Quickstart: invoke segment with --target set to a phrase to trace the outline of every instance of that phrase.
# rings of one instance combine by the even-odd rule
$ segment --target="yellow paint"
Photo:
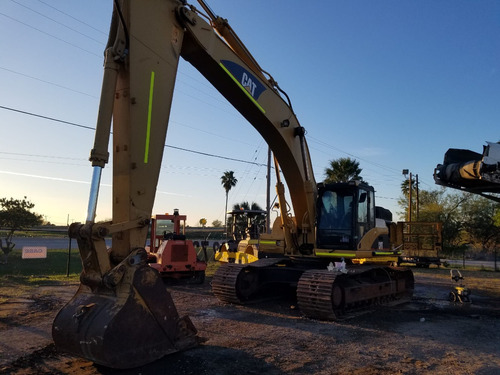
[[[267,245],[276,245],[276,242],[278,241],[273,240],[271,241],[265,240],[261,240],[257,242],[260,244]]]
[[[258,260],[258,258],[250,254],[239,252],[233,252],[223,251],[221,252],[217,251],[215,255],[215,260],[224,263],[230,263],[228,262],[239,264],[246,264],[254,262]]]
[[[150,136],[151,130],[152,108],[153,102],[154,85],[155,77],[155,72],[153,71],[151,72],[150,83],[149,97],[147,122],[146,139],[145,148],[144,163],[146,164],[148,163],[149,153]]]
[[[353,253],[347,253],[329,252],[325,252],[317,251],[314,253],[318,256],[331,257],[341,257],[352,258],[356,257],[356,255],[353,251]]]

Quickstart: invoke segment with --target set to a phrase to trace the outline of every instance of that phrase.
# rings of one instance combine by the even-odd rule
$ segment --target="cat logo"
[[[253,74],[243,67],[236,63],[232,61],[226,60],[222,60],[221,65],[226,72],[236,81],[241,88],[248,92],[253,100],[257,101],[262,93],[267,89]]]
[[[256,85],[248,75],[246,72],[243,72],[242,77],[241,83],[244,88],[254,97],[255,93]]]

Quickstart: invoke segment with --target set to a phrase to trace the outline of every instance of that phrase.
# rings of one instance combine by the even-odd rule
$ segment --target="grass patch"
[[[477,271],[487,271],[485,272],[491,271],[495,271],[494,269],[494,265],[490,266],[480,265],[474,265],[466,264],[464,268],[464,266],[462,262],[453,264],[454,263],[449,263],[445,261],[442,266],[445,268],[450,269],[466,270]]]
[[[35,230],[26,230],[24,231],[16,230],[13,237],[41,237],[45,238],[50,237],[61,238],[68,237],[68,232],[67,228],[63,229],[52,229],[50,228],[46,230],[41,229]],[[7,236],[8,232],[4,231],[0,231],[0,235],[3,239]]]
[[[71,252],[69,276],[66,276],[67,272],[68,253],[68,249],[48,249],[46,259],[22,259],[22,250],[14,250],[9,255],[7,264],[0,264],[0,281],[2,284],[11,283],[18,285],[35,286],[54,285],[69,281],[72,282],[79,282],[79,276],[82,270],[81,260],[78,250],[73,249]],[[207,265],[206,276],[213,276],[216,270],[219,266],[219,262],[211,261]],[[213,259],[213,250],[207,248],[207,254],[209,259]],[[198,252],[200,258],[203,259],[204,255],[200,248]]]
[[[47,252],[47,258],[41,259],[22,259],[22,250],[14,250],[9,255],[7,264],[0,264],[0,277],[7,276],[13,277],[16,276],[28,276],[35,279],[38,277],[43,278],[50,277],[54,280],[54,277],[66,277],[68,257],[68,249],[49,249]],[[71,251],[69,275],[81,274],[82,269],[80,257],[78,250]]]
[[[0,303],[3,303],[14,297],[23,297],[30,296],[35,288],[46,286],[56,286],[74,284],[78,283],[80,275],[78,274],[70,274],[68,278],[66,274],[62,275],[50,275],[46,276],[34,275],[21,275],[0,275]],[[5,265],[0,265],[0,270],[2,270]]]
[[[207,267],[205,272],[207,277],[213,277],[216,271],[219,267],[221,263],[217,261],[212,261],[207,263]]]
[[[4,275],[0,276],[0,303],[4,302],[10,298],[15,297],[19,297],[28,295],[32,292],[34,288],[45,286],[58,286],[68,284],[74,284],[79,282],[80,274],[70,274],[69,277],[60,275],[42,276]],[[7,298],[4,294],[3,289],[6,288],[9,290]]]

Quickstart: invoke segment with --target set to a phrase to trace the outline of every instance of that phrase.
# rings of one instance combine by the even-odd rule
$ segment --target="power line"
[[[46,158],[61,159],[70,160],[81,161],[81,158],[73,158],[66,156],[54,156],[48,155],[32,154],[20,153],[8,152],[0,151],[0,154],[2,154],[20,156],[34,157],[41,158]]]
[[[312,137],[308,136],[308,139],[313,141],[325,147],[331,148],[360,160],[364,162],[389,171],[392,173],[400,175],[399,170],[365,159],[348,152],[335,147]],[[248,161],[201,152],[168,145],[164,145],[167,147],[176,148],[183,151],[194,153],[206,156],[214,157],[261,166],[265,164],[253,163]],[[47,16],[15,0],[11,1],[39,15],[88,38],[97,42],[99,41],[84,34],[77,30],[67,26],[54,19]],[[101,56],[81,48],[77,45],[45,32],[19,20],[2,13],[0,14],[35,30],[75,47],[83,50],[99,57]],[[108,34],[70,15],[62,11],[42,0],[37,1],[68,17],[104,35]],[[88,129],[94,130],[94,128],[57,119],[25,112],[13,109],[10,109],[18,112],[42,118]],[[1,69],[33,79],[50,84],[85,95],[90,95],[53,83],[38,79],[37,78],[0,67]],[[200,93],[210,96],[211,98],[222,102],[220,99],[207,93],[205,93],[189,84],[185,83],[188,87],[195,89]],[[180,91],[184,95],[190,96],[199,101],[220,110],[224,110],[217,107],[212,104]],[[200,81],[183,72],[179,72],[200,83]],[[429,184],[421,180],[422,183],[430,186]],[[143,41],[139,41],[145,45],[147,44]],[[176,89],[177,93],[180,90]],[[0,106],[0,108],[6,108]]]
[[[164,147],[178,150],[195,154],[210,157],[231,161],[253,165],[261,167],[263,166],[267,166],[267,164],[258,162],[239,159],[220,155],[217,155],[209,153],[185,148],[166,144],[165,143]],[[0,109],[2,109],[19,113],[26,115],[44,119],[69,125],[89,130],[95,131],[95,128],[88,126],[67,121],[26,111],[16,109],[0,105]],[[395,169],[382,166],[375,163],[369,163],[379,167],[384,168],[390,171],[395,171]],[[325,145],[337,150],[338,151],[345,152],[341,150],[318,140],[318,143]],[[356,157],[354,154],[345,153],[351,156]],[[430,185],[422,181],[425,185],[431,186]],[[258,158],[254,158],[255,161]]]
[[[90,130],[95,130],[95,128],[88,126],[75,123],[46,116],[33,113],[16,109],[8,107],[2,106],[0,104],[0,108],[3,109],[23,114],[48,120],[65,124]]]
[[[89,39],[102,45],[102,41],[93,38],[89,36],[58,21],[52,18],[47,16],[42,13],[35,10],[29,7],[14,0],[10,0],[13,2],[41,16],[72,31],[81,35]]]
[[[36,154],[23,153],[0,151],[0,159],[9,160],[26,161],[31,163],[36,162],[71,165],[82,166],[82,164],[70,163],[63,163],[58,160],[64,160],[81,162],[86,161],[88,162],[88,157],[87,159],[79,157],[79,158],[64,156],[60,156]],[[176,170],[179,170],[183,172],[182,174],[201,176],[211,176],[215,172],[220,172],[221,168],[209,168],[205,167],[171,164],[161,165],[161,169],[168,169],[170,173],[177,173]],[[18,159],[11,158],[8,156],[19,157],[26,157],[26,159]],[[40,160],[41,159],[55,159],[59,161]],[[33,160],[29,158],[35,158],[39,160]],[[256,176],[252,179],[255,180]],[[6,157],[2,156],[6,154]]]
[[[8,15],[1,12],[0,11],[0,15],[1,15],[11,20],[19,23],[27,27],[35,30],[50,37],[76,48],[102,59],[104,57],[101,55],[99,55],[91,51],[85,49],[79,46],[53,35],[35,27],[26,23],[16,19]]]
[[[165,144],[165,148],[166,147],[183,151],[193,153],[200,155],[213,157],[221,159],[233,161],[260,166],[267,166],[267,164],[258,163],[250,161],[243,160],[224,156],[207,153],[199,151],[191,150],[175,146]]]
[[[383,164],[376,163],[348,152],[328,144],[320,140],[310,136],[307,138],[310,139],[321,145],[335,150],[345,154],[359,160],[361,160],[365,162],[394,173],[400,173],[400,171],[394,168],[382,165]]]
[[[175,148],[187,152],[196,153],[201,155],[213,157],[260,166],[264,166],[267,164],[252,162],[234,158],[225,157],[218,155],[186,149],[169,145],[165,145],[165,147]],[[15,109],[1,106],[0,107],[1,108],[18,112],[23,114],[63,123],[74,126],[95,130],[95,128],[62,120]],[[56,86],[82,94],[89,95],[63,86],[62,86],[21,73],[13,71],[12,70],[0,67],[2,69],[13,73]],[[0,13],[0,14],[33,29],[67,43],[73,46],[79,47],[75,45],[45,32],[7,15]],[[43,1],[38,1],[69,17],[90,27],[91,26],[80,20],[57,9]],[[13,0],[11,1],[28,9],[54,22],[59,23],[59,22]],[[199,98],[186,94],[184,94],[213,107],[215,107],[213,104],[205,102]],[[222,101],[210,94],[204,93],[205,94],[222,103]],[[199,82],[201,82],[190,75],[183,73],[187,76]],[[194,88],[191,84],[184,83],[188,86]],[[138,41],[144,44],[148,48],[152,49],[141,41]],[[86,36],[83,34],[70,28],[72,30]],[[198,93],[202,90],[197,89]]]
[[[43,4],[72,19],[96,31],[104,35],[106,35],[108,34],[104,32],[79,19],[76,18],[69,14],[64,12],[57,8],[41,0],[38,0],[39,2]]]
[[[254,146],[254,143],[250,143],[242,141],[241,139],[237,139],[229,137],[226,137],[222,135],[216,133],[210,132],[204,129],[185,124],[185,123],[174,120],[170,120],[170,122],[168,123],[176,124],[180,126],[192,129],[198,132],[207,134],[216,137],[232,142],[236,142],[240,144],[245,144],[250,146]]]
[[[19,113],[26,115],[44,119],[61,123],[89,130],[97,130],[93,127],[58,119],[25,111],[3,106],[0,105],[1,109],[7,110]],[[255,165],[260,166],[266,166],[267,164],[260,163],[239,159],[217,155],[200,151],[197,151],[170,145],[166,144],[163,146],[170,148],[192,153],[200,155],[212,157],[227,160],[243,163]]]
[[[371,161],[364,158],[358,156],[334,146],[328,144],[320,140],[310,136],[308,136],[308,140],[311,140],[321,146],[327,147],[347,155],[356,159],[372,165],[378,168],[380,168],[389,172],[393,175],[389,178],[396,178],[395,176],[401,176],[401,170]],[[434,185],[432,183],[430,184],[422,179],[421,178],[421,183],[430,187],[431,189]],[[324,153],[324,151],[312,147],[310,148]]]
[[[19,75],[28,78],[41,82],[48,84],[67,90],[80,94],[94,98],[98,99],[97,98],[96,96],[86,93],[67,87],[57,84],[56,83],[44,80],[22,73],[6,68],[2,67],[1,67],[0,68],[1,69],[7,71],[11,73]]]

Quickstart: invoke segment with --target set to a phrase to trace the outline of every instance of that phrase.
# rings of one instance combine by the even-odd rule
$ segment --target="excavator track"
[[[243,302],[238,296],[236,288],[237,280],[238,276],[241,271],[245,266],[240,264],[228,263],[220,266],[214,275],[212,282],[212,290],[218,299],[224,302],[239,304]]]
[[[384,266],[357,266],[350,268],[344,273],[337,270],[331,271],[324,269],[307,269],[296,267],[275,267],[283,260],[275,259],[262,259],[250,264],[240,264],[230,263],[222,264],[216,272],[212,281],[212,289],[215,296],[221,301],[236,304],[244,304],[250,301],[255,302],[256,293],[264,290],[270,274],[276,274],[276,272],[289,270],[288,282],[297,286],[296,294],[298,306],[304,315],[310,318],[321,320],[339,320],[356,316],[378,306],[389,306],[406,302],[410,300],[413,293],[414,285],[413,273],[408,269]]]
[[[265,258],[249,264],[223,263],[217,270],[212,280],[212,291],[219,300],[230,303],[239,304],[243,304],[249,300],[251,296],[257,292],[261,287],[260,270],[273,266],[283,260],[278,258],[274,259],[270,258]]]
[[[340,290],[334,286],[337,276],[342,275],[339,271],[316,270],[308,270],[302,275],[297,286],[297,301],[300,309],[303,314],[309,317],[322,320],[333,320],[337,318],[336,312],[338,303],[342,296]]]
[[[318,270],[306,270],[299,280],[297,287],[297,300],[300,310],[308,317],[321,320],[338,320],[348,318],[363,312],[377,305],[390,305],[399,304],[410,300],[413,292],[414,280],[412,271],[393,267],[365,267],[357,269],[350,269],[346,274],[338,271]]]

